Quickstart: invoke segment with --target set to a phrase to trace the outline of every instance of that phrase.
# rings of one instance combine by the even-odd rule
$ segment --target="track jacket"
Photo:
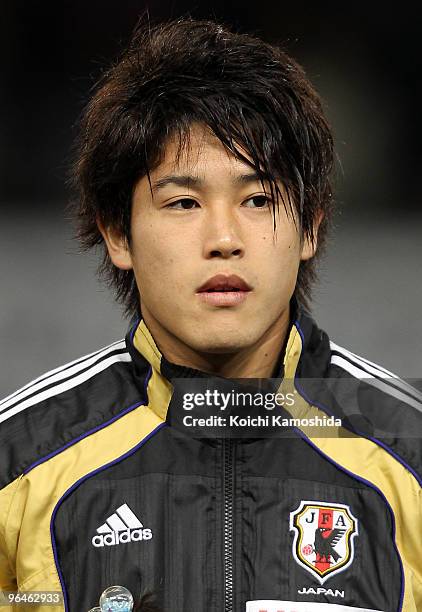
[[[251,427],[245,436],[201,435],[202,420],[193,434],[171,423],[181,424],[185,416],[193,419],[195,410],[185,410],[180,389],[210,375],[171,363],[161,354],[143,320],[134,326],[123,340],[44,375],[0,403],[0,588],[4,591],[53,591],[63,595],[62,607],[73,612],[84,612],[97,605],[101,592],[110,585],[125,585],[135,597],[150,590],[164,612],[227,612],[295,610],[345,609],[417,612],[422,610],[422,459],[420,394],[394,374],[332,343],[307,314],[295,306],[291,327],[274,374],[276,382],[289,381],[296,405],[284,405],[280,414],[309,419],[284,426],[285,435],[258,436]],[[336,422],[329,435],[320,422]],[[308,607],[291,604],[279,602],[308,602]]]

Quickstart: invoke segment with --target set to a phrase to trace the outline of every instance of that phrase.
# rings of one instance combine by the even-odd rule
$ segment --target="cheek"
[[[157,295],[162,293],[170,287],[177,288],[182,286],[180,277],[186,270],[186,262],[187,258],[186,247],[183,241],[176,237],[174,232],[167,231],[164,226],[159,227],[153,222],[147,220],[133,227],[132,238],[133,262],[134,270],[140,292],[145,294],[145,290],[152,292]]]
[[[262,237],[260,250],[262,256],[257,255],[261,261],[260,270],[257,271],[261,278],[261,282],[265,282],[266,288],[271,292],[277,293],[278,292],[282,293],[293,288],[295,284],[300,260],[300,242],[296,234],[286,231],[281,231],[277,234],[277,238],[275,241],[272,235],[266,235]]]
[[[300,241],[297,235],[291,231],[281,229],[276,234],[276,236],[266,234],[262,238],[260,249],[263,258],[270,260],[274,263],[275,268],[282,269],[286,269],[292,266],[294,267],[295,263],[300,260]]]

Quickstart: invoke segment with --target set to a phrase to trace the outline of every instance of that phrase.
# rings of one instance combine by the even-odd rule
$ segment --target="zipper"
[[[233,538],[234,490],[234,442],[230,437],[229,439],[223,438],[223,480],[224,500],[223,504],[224,514],[224,575],[224,612],[233,612],[233,571],[234,561]]]

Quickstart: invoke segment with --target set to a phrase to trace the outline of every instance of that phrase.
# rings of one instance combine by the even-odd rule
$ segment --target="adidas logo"
[[[116,512],[106,519],[106,522],[97,528],[97,535],[93,536],[92,541],[93,547],[113,546],[126,543],[151,539],[153,535],[151,529],[142,527],[143,525],[126,503],[116,509]]]

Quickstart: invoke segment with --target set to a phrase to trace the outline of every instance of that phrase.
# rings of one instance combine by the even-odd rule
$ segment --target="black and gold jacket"
[[[102,591],[110,585],[124,585],[136,596],[152,591],[161,610],[168,612],[244,612],[247,601],[269,600],[333,604],[389,612],[422,610],[422,482],[421,405],[418,391],[384,369],[332,343],[307,314],[299,311],[280,355],[279,379],[296,395],[296,406],[283,408],[284,413],[309,420],[295,421],[285,436],[197,436],[171,424],[183,411],[180,394],[175,392],[175,384],[209,375],[166,361],[142,319],[122,341],[44,375],[0,403],[0,588],[4,591],[60,591],[65,609],[80,612],[95,606]],[[314,423],[330,416],[343,419],[327,433]]]

